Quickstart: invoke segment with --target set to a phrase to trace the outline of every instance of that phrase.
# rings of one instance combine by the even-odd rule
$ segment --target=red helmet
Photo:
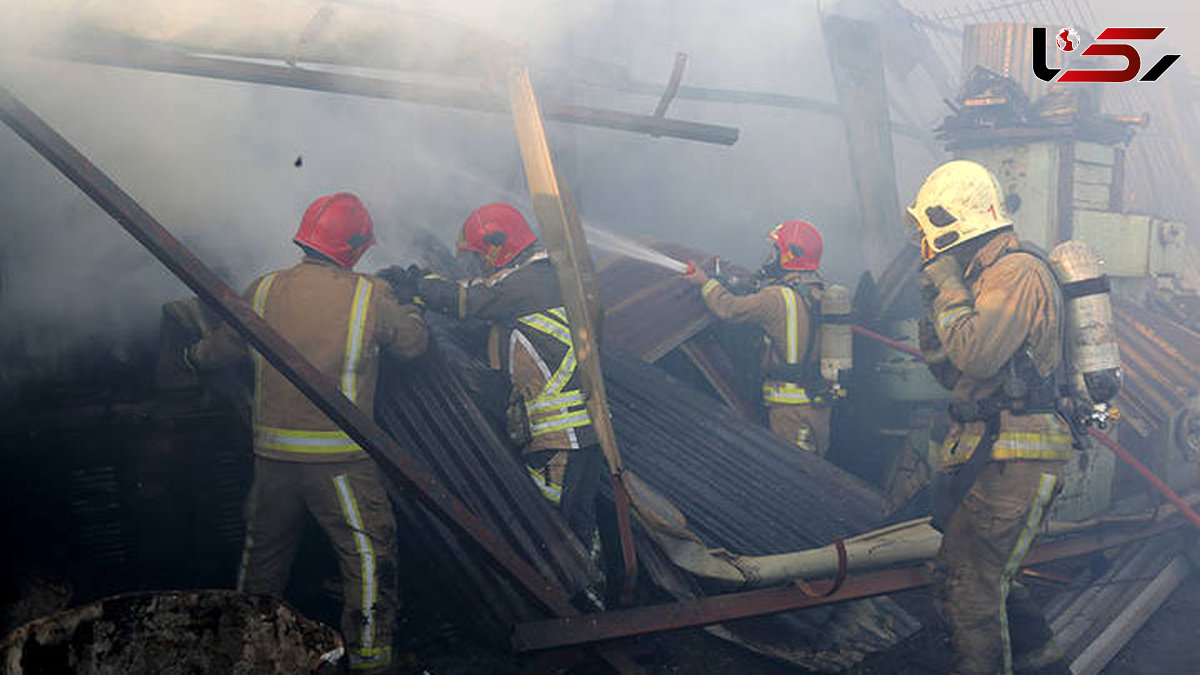
[[[517,209],[507,203],[493,203],[479,207],[471,213],[463,224],[457,249],[477,252],[493,267],[499,269],[508,264],[538,239],[525,219]]]
[[[769,237],[776,245],[779,255],[779,264],[782,269],[791,271],[814,270],[819,268],[823,247],[823,240],[818,230],[808,222],[798,220],[781,222],[770,232]]]
[[[293,242],[321,253],[347,269],[351,269],[374,242],[373,225],[370,215],[358,197],[346,191],[318,198],[307,208]]]

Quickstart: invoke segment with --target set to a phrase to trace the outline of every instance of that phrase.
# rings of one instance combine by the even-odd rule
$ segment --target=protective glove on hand
[[[925,356],[928,361],[931,355],[942,354],[942,345],[937,335],[932,319],[928,316],[924,316],[918,320],[918,344],[921,351]]]
[[[689,260],[688,267],[683,276],[685,280],[694,285],[702,286],[709,280],[708,276],[700,266]]]
[[[963,279],[963,270],[957,259],[952,255],[943,254],[936,257],[924,265],[922,269],[922,276],[924,283],[932,286],[939,293],[943,292],[948,284],[955,284],[962,285]]]
[[[388,282],[398,302],[402,304],[412,304],[424,307],[424,303],[420,296],[419,284],[421,279],[427,272],[414,263],[406,268],[399,266],[391,266],[380,271],[375,275]]]

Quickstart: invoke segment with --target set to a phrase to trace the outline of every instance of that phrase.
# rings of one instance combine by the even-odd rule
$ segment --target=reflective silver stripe
[[[526,405],[527,411],[532,412],[553,408],[563,408],[568,406],[584,404],[585,399],[581,391],[576,390],[555,396],[540,396],[534,399]]]
[[[702,296],[706,296],[720,286],[720,284],[717,280],[713,279],[708,279],[702,287]]]
[[[540,422],[531,424],[531,434],[536,436],[586,425],[590,423],[590,417],[586,409],[543,418]]]
[[[254,369],[254,399],[253,420],[259,419],[261,411],[262,389],[262,384],[265,360],[257,350],[252,350]],[[254,293],[253,302],[253,309],[260,318],[264,318],[266,301],[270,289],[278,273],[272,272],[261,278]]]
[[[255,425],[255,445],[266,449],[313,454],[331,454],[362,451],[361,447],[342,431],[319,431],[286,429]]]
[[[536,313],[521,317],[517,320],[541,332],[548,334],[569,346],[573,346],[569,330],[566,326],[540,313]]]
[[[1012,675],[1012,660],[1007,611],[1007,602],[1012,580],[1029,551],[1041,523],[1044,512],[1052,497],[1057,478],[1054,474],[1042,473],[1033,503],[1027,516],[1025,524],[1007,561],[1001,575],[999,613],[1002,637],[1002,647],[1004,670],[1005,675]]]
[[[361,643],[362,649],[367,650],[373,648],[374,634],[374,614],[377,601],[376,592],[376,570],[374,553],[369,539],[366,535],[357,504],[348,480],[345,474],[338,474],[333,480],[344,516],[352,532],[358,554],[361,562],[363,619]]]
[[[543,496],[555,504],[561,503],[562,490],[561,486],[556,484],[551,481],[540,471],[531,467],[527,467],[527,469]]]
[[[569,349],[551,380],[547,382],[544,390],[541,396],[554,395],[560,393],[575,372],[577,364],[573,349]]]
[[[779,286],[785,302],[786,312],[786,364],[796,364],[800,361],[799,344],[798,315],[797,298],[794,290],[784,286]]]
[[[361,356],[363,337],[373,286],[366,278],[360,277],[356,285],[347,335],[343,372],[341,380],[342,393],[352,402],[356,402],[358,391],[357,370]]]
[[[567,321],[563,307],[549,308],[543,313],[534,313],[519,318],[520,322],[538,331],[551,336],[563,343],[568,348],[556,370],[551,376],[547,366],[524,336],[520,336],[520,341],[535,358],[547,379],[542,391],[538,397],[526,403],[526,413],[530,419],[531,435],[538,436],[559,431],[565,431],[571,448],[579,448],[574,429],[591,423],[587,411],[569,410],[575,400],[564,400],[558,405],[551,404],[573,377],[577,367],[577,363],[569,328],[555,318]],[[543,411],[556,408],[561,411],[559,415],[546,416]],[[514,331],[514,337],[520,334]]]
[[[511,371],[515,362],[515,355],[518,343],[524,349],[537,366],[543,377],[548,383],[552,375],[547,365],[525,335],[514,329],[510,335],[510,347],[509,360],[510,376],[515,374]],[[573,429],[568,427],[565,431],[569,445],[573,450],[579,447],[578,439]],[[535,435],[531,425],[531,435]],[[528,407],[525,414],[530,415]],[[565,411],[565,408],[560,408]]]
[[[945,330],[960,318],[970,313],[972,309],[962,306],[956,306],[939,313],[937,317],[937,330],[940,332]]]

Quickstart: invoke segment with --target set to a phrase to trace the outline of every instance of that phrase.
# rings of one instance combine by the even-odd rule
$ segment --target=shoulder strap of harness
[[[1065,355],[1066,333],[1062,309],[1061,302],[1058,309],[1060,330],[1060,341],[1064,356],[1050,373],[1043,375],[1038,373],[1025,343],[1020,347],[1002,368],[1007,374],[1000,388],[982,400],[965,402],[953,402],[950,407],[950,416],[960,422],[990,420],[998,417],[1001,411],[1007,410],[1017,414],[1029,414],[1054,412],[1059,403],[1060,385],[1066,381],[1065,369]],[[997,259],[1020,253],[1031,256],[1046,266],[1061,295],[1062,288],[1047,259],[1041,252],[1024,245],[1018,246],[1002,253]]]

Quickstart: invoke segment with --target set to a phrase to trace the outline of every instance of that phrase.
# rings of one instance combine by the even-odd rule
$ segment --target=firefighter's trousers
[[[526,454],[526,460],[536,482],[548,499],[556,504],[563,519],[585,548],[591,547],[596,523],[595,501],[602,479],[607,473],[607,464],[599,445],[590,445],[581,448],[569,450],[547,450]]]
[[[795,405],[768,405],[768,419],[771,430],[779,437],[803,450],[813,452],[823,456],[827,453],[829,447],[830,425],[830,408],[796,403]]]
[[[352,671],[370,671],[389,667],[396,607],[395,523],[391,504],[372,460],[326,463],[292,462],[256,457],[254,479],[247,504],[247,533],[237,588],[245,592],[282,596],[298,544],[306,510],[312,514],[332,544],[339,561],[344,601],[341,626]]]
[[[1009,603],[1014,577],[1031,546],[1048,507],[1060,486],[1064,462],[1059,461],[1012,460],[987,464],[951,519],[936,559],[936,584],[940,608],[948,625],[955,658],[955,673],[962,675],[985,675],[1012,672],[1012,653],[1009,628]],[[1019,602],[1023,633],[1050,635],[1040,612],[1029,612],[1027,602]]]

